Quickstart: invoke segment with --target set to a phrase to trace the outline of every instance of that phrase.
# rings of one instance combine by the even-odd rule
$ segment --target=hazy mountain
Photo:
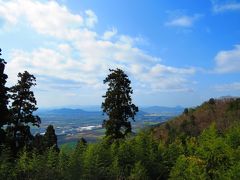
[[[99,106],[81,106],[82,108],[67,108],[47,109],[39,109],[36,114],[37,114],[41,117],[46,118],[51,118],[53,117],[62,119],[63,117],[73,119],[77,119],[85,117],[97,117],[99,120],[99,117],[103,118],[103,114]],[[154,106],[150,106],[148,107],[140,107],[137,116],[142,116],[151,114],[162,115],[177,115],[182,113],[184,109],[184,108],[180,106],[174,107]]]
[[[80,109],[63,108],[62,108],[60,109],[55,109],[47,111],[45,113],[49,114],[64,115],[66,116],[71,115],[69,116],[74,115],[72,116],[79,115],[90,115],[103,114],[99,111],[87,111]]]
[[[141,110],[142,111],[146,113],[155,114],[159,114],[166,115],[168,114],[177,115],[182,113],[184,109],[184,107],[179,106],[173,107],[157,106],[152,106],[148,107],[142,107]]]

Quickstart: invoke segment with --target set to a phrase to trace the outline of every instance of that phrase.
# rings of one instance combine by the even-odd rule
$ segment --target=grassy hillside
[[[205,102],[201,105],[195,108],[185,109],[181,115],[176,117],[169,121],[160,125],[160,126],[154,128],[153,131],[155,138],[160,139],[166,141],[173,141],[176,137],[185,136],[198,136],[204,129],[208,128],[211,124],[215,123],[218,132],[223,133],[227,129],[235,124],[235,123],[240,122],[240,98],[230,98],[214,99],[210,98],[209,101]]]

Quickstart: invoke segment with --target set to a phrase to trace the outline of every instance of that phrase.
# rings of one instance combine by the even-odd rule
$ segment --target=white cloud
[[[239,2],[231,1],[218,1],[212,0],[213,10],[213,12],[218,13],[224,12],[227,11],[236,11],[240,10],[240,4]]]
[[[230,50],[223,50],[217,53],[216,57],[215,58],[216,66],[215,71],[219,73],[227,73],[236,72],[240,72],[240,45],[236,45],[234,49]]]
[[[194,14],[193,16],[181,15],[173,18],[169,21],[164,24],[167,26],[171,26],[186,27],[192,27],[195,21],[199,19],[202,15],[198,14]]]
[[[91,10],[86,10],[85,12],[87,16],[86,21],[86,26],[90,28],[93,28],[98,21],[98,19],[94,12]]]
[[[62,88],[61,83],[67,88],[79,88],[82,84],[90,88],[101,89],[103,86],[102,81],[108,73],[108,68],[121,68],[128,73],[139,88],[146,87],[150,90],[152,88],[157,91],[180,91],[189,89],[190,82],[188,77],[195,73],[195,68],[180,68],[168,66],[161,64],[161,58],[153,56],[142,50],[137,45],[141,38],[135,38],[120,34],[117,34],[117,29],[113,29],[105,32],[103,36],[94,31],[93,29],[98,20],[94,12],[90,10],[85,11],[86,17],[71,13],[67,7],[60,5],[55,1],[50,1],[42,2],[30,0],[11,0],[6,2],[0,1],[0,15],[8,25],[15,27],[20,23],[26,26],[30,26],[34,32],[43,35],[42,38],[47,37],[54,37],[52,41],[54,41],[53,45],[46,47],[37,47],[32,51],[16,49],[12,51],[10,59],[7,65],[7,69],[11,82],[15,82],[16,72],[27,70],[39,77],[50,77],[56,80],[54,84],[51,80],[47,83],[40,83],[40,85],[49,88]],[[65,82],[72,81],[71,85]],[[192,21],[197,18],[193,17]],[[56,83],[58,78],[58,85]]]
[[[70,55],[72,51],[72,50],[69,44],[63,43],[64,44],[59,44],[58,47],[59,51],[63,53],[63,54],[67,54]]]
[[[218,91],[222,91],[220,92],[227,91],[239,91],[240,89],[240,82],[233,82],[233,83],[218,85],[217,85],[213,88],[216,89]]]
[[[64,6],[59,5],[56,1],[48,1],[44,3],[36,1],[28,0],[12,0],[10,1],[0,1],[0,17],[6,21],[7,25],[13,26],[19,23],[27,23],[39,33],[53,36],[58,37],[62,37],[62,38],[72,31],[77,27],[83,26],[83,16],[73,14]]]
[[[159,64],[155,65],[151,70],[151,73],[154,74],[158,75],[161,74],[193,74],[195,73],[195,69],[193,68],[177,68],[163,65]]]
[[[105,32],[103,36],[104,41],[105,40],[109,40],[110,39],[117,34],[117,29],[116,28],[112,28],[111,30]]]
[[[188,82],[187,78],[195,73],[195,69],[193,68],[178,68],[167,66],[160,64],[155,64],[147,73],[143,73],[142,77],[144,81],[148,81],[150,82],[149,84],[151,88],[154,91],[189,91],[190,89],[188,85],[192,83]]]

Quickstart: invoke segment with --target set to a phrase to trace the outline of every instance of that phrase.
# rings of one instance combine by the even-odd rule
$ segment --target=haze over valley
[[[40,109],[35,113],[40,116],[42,121],[40,128],[32,128],[33,134],[40,133],[44,133],[46,128],[50,124],[54,125],[56,133],[58,136],[58,143],[61,144],[68,142],[77,142],[78,139],[82,137],[91,142],[99,140],[103,137],[105,131],[102,125],[103,120],[107,118],[107,116],[104,116],[101,110],[100,106],[79,106],[83,109],[66,108],[50,109]],[[137,132],[141,129],[159,124],[182,113],[184,108],[180,106],[176,107],[168,107],[152,106],[140,108],[140,112],[138,112],[135,118],[135,122],[132,122],[133,132]]]

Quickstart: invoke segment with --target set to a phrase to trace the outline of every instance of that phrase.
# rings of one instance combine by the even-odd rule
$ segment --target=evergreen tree
[[[141,163],[139,160],[137,163],[135,163],[134,167],[131,172],[129,179],[132,180],[147,180],[149,179],[147,175],[147,172],[145,168]]]
[[[84,166],[83,173],[83,177],[78,179],[94,179],[99,180],[108,179],[112,179],[110,178],[109,177],[109,167],[111,164],[111,158],[108,146],[104,146],[106,145],[102,143],[98,143],[98,144],[89,144],[84,154],[83,162],[82,162]]]
[[[65,177],[61,179],[63,179],[68,180],[66,179],[70,179],[74,180],[74,178],[72,178],[73,174],[71,173],[71,169],[72,167],[70,165],[70,161],[68,160],[70,160],[69,156],[70,158],[69,154],[67,154],[63,149],[62,151],[62,147],[61,146],[61,151],[59,152],[58,161],[58,165],[57,169],[60,176]],[[79,177],[78,178],[79,180]]]
[[[44,153],[46,149],[45,148],[44,139],[43,135],[42,135],[38,133],[37,133],[34,138],[33,143],[33,147],[36,152],[40,154]]]
[[[139,108],[132,103],[131,95],[133,91],[130,85],[131,81],[129,80],[127,75],[120,69],[118,69],[114,70],[110,69],[110,73],[106,78],[104,81],[104,84],[108,83],[108,88],[106,94],[102,97],[106,99],[104,101],[102,104],[103,113],[107,114],[109,119],[103,121],[103,125],[106,129],[106,136],[110,138],[111,139],[115,139],[124,138],[127,134],[131,132],[131,122],[130,124],[129,119],[130,117],[133,121],[135,115]]]
[[[200,158],[206,162],[206,171],[210,179],[221,179],[223,172],[224,174],[228,168],[233,164],[232,158],[233,154],[233,149],[228,145],[223,137],[221,137],[216,128],[215,124],[212,124],[209,128],[204,130],[203,132],[199,137],[199,145],[196,151],[196,153]]]
[[[199,158],[197,157],[192,156],[190,157],[185,157],[184,155],[180,155],[175,164],[172,168],[170,174],[170,178],[168,179],[176,180],[174,179],[185,180],[185,179],[194,180],[198,179],[201,180],[208,179],[207,176],[207,174],[205,168],[205,162]]]
[[[12,99],[12,103],[10,107],[11,119],[11,120],[8,127],[8,135],[12,141],[12,145],[14,152],[14,153],[24,146],[29,146],[33,137],[31,134],[29,125],[37,126],[39,127],[40,122],[41,122],[39,117],[35,115],[33,115],[33,112],[37,110],[36,104],[37,104],[33,91],[31,91],[31,87],[36,85],[35,80],[36,82],[36,78],[32,75],[26,71],[23,73],[19,73],[18,76],[19,79],[17,84],[14,86],[10,88],[10,98]]]
[[[7,122],[9,119],[9,112],[7,107],[8,101],[8,97],[7,93],[8,89],[6,86],[5,88],[6,80],[9,77],[5,74],[4,73],[6,61],[5,63],[4,59],[0,58],[0,146],[4,141],[5,137],[5,133],[2,127],[7,124]],[[1,55],[1,48],[0,50],[0,57]]]
[[[76,148],[79,149],[81,149],[81,147],[85,147],[87,145],[87,141],[82,137],[78,140]]]
[[[55,133],[54,127],[51,125],[49,125],[46,130],[46,133],[44,135],[44,141],[45,147],[49,149],[50,148],[52,148],[58,152],[59,152],[59,149],[57,145],[57,135]]]
[[[83,167],[83,155],[87,148],[87,142],[84,138],[80,138],[80,140],[78,140],[77,144],[73,152],[70,157],[70,163],[69,173],[70,179],[79,179],[81,175],[82,177]],[[62,152],[62,147],[61,150]]]
[[[0,171],[1,179],[12,179],[9,177],[12,177],[14,173],[13,173],[15,166],[13,163],[14,161],[12,157],[11,158],[11,154],[10,149],[6,148],[3,148],[1,153],[0,156]]]

